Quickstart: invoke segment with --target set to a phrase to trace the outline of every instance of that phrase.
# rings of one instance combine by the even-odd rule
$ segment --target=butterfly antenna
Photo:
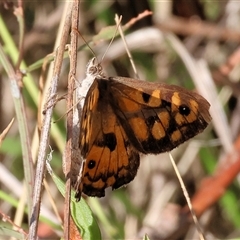
[[[93,50],[90,46],[89,44],[82,35],[77,29],[72,29],[77,32],[83,41],[89,49],[95,58],[96,58],[96,56]]]
[[[122,19],[122,16],[120,16],[118,22],[117,21],[117,26],[114,34],[105,52],[103,56],[102,57],[101,62],[102,62],[111,45],[113,41],[116,36]]]

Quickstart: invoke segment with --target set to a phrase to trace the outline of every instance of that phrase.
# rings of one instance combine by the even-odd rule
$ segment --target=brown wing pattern
[[[210,106],[208,102],[202,97],[199,94],[188,91],[180,87],[163,84],[151,83],[118,77],[116,78],[110,78],[107,83],[110,102],[120,122],[124,128],[128,137],[136,149],[144,153],[159,153],[169,151],[176,147],[180,144],[193,137],[204,130],[207,126],[211,119],[208,111]]]
[[[119,77],[115,78],[106,78],[102,76],[98,76],[90,88],[86,97],[82,115],[80,137],[80,147],[82,155],[86,160],[83,168],[81,180],[77,194],[80,195],[83,191],[86,195],[101,197],[105,195],[105,188],[110,187],[114,189],[130,182],[135,177],[139,164],[139,151],[145,153],[159,153],[169,151],[185,141],[203,131],[211,120],[208,110],[210,105],[205,99],[196,93],[193,93],[180,87],[154,83],[153,84],[142,81]]]
[[[130,182],[136,175],[139,164],[139,155],[137,150],[133,147],[112,108],[110,104],[102,94],[107,95],[99,90],[98,82],[95,81],[88,92],[84,106],[82,115],[80,141],[80,146],[82,154],[86,161],[83,169],[81,182],[79,188],[79,193],[83,192],[87,195],[101,197],[105,195],[105,188],[110,187],[110,186],[115,189]]]

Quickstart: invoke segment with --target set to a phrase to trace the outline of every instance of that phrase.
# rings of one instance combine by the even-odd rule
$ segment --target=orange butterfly
[[[169,151],[201,132],[205,129],[211,120],[209,109],[210,105],[203,97],[198,94],[177,86],[160,83],[152,83],[134,79],[122,77],[107,77],[102,73],[102,68],[97,62],[95,57],[90,62],[87,69],[87,75],[92,77],[92,82],[85,99],[80,126],[80,148],[82,156],[85,160],[83,166],[81,176],[76,195],[76,199],[80,199],[82,192],[90,196],[104,197],[106,187],[118,188],[128,183],[133,180],[137,173],[140,159],[139,152],[146,154],[156,154]]]

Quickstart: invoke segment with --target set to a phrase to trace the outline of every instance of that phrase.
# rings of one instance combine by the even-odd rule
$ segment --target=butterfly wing
[[[106,96],[107,92],[99,89],[99,81],[95,80],[88,92],[83,109],[80,130],[80,145],[81,153],[85,161],[83,169],[82,176],[78,191],[79,193],[83,192],[87,195],[101,197],[105,195],[105,188],[111,186],[115,189],[131,181],[136,175],[139,164],[139,155],[137,150],[133,147],[126,134]]]
[[[136,149],[144,153],[159,153],[169,151],[201,132],[206,128],[211,119],[209,112],[209,103],[200,95],[176,86],[157,83],[152,83],[126,78],[119,77],[115,78],[109,78],[107,86],[108,88],[109,100],[115,113],[126,132],[128,137]]]
[[[97,77],[94,81],[88,92],[83,109],[80,130],[80,146],[81,152],[85,161],[82,172],[81,181],[78,190],[78,194],[84,193],[90,196],[96,196],[101,197],[105,195],[105,188],[110,186],[114,189],[130,182],[136,175],[139,164],[139,151],[145,153],[159,153],[169,151],[185,141],[203,131],[211,120],[208,110],[210,106],[208,102],[202,97],[196,93],[193,93],[180,87],[154,83],[153,84],[142,81],[119,77],[115,78],[111,78]]]

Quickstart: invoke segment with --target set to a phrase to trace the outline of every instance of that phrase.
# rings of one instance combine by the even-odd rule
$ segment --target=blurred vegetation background
[[[79,32],[88,41],[100,61],[109,43],[108,37],[96,35],[102,30],[114,25],[115,14],[122,15],[122,25],[128,23],[146,10],[152,11],[152,14],[136,21],[125,33],[128,44],[141,79],[179,85],[200,92],[210,103],[213,120],[209,127],[200,135],[177,148],[172,153],[185,183],[204,233],[208,239],[240,239],[239,171],[240,167],[239,149],[240,101],[239,97],[240,51],[239,47],[240,37],[240,2],[231,0],[214,1],[208,0],[129,1],[119,0],[89,0],[80,2]],[[114,191],[107,190],[106,197],[99,199],[84,197],[88,204],[100,228],[102,239],[143,239],[145,234],[151,239],[197,239],[196,227],[193,223],[181,188],[171,165],[168,154],[141,156],[141,164],[136,178],[127,186]],[[27,122],[33,159],[36,159],[38,144],[39,106],[46,101],[39,97],[48,75],[49,65],[52,59],[45,57],[54,52],[57,36],[62,30],[61,22],[68,1],[23,1],[23,23],[19,15],[21,1],[0,1],[0,45],[10,63],[17,72],[19,52],[24,64],[20,67],[23,81],[19,81],[24,102],[24,109],[19,109],[26,113]],[[20,131],[13,100],[9,75],[6,71],[2,60],[0,64],[0,134],[5,130],[12,118],[16,118],[9,131],[0,143],[0,197],[1,231],[12,228],[14,224],[10,220],[15,221],[18,233],[22,228],[27,234],[29,213],[25,209],[23,183],[26,178],[23,168],[23,156],[21,146]],[[45,189],[42,198],[42,209],[38,232],[40,239],[58,239],[63,235],[61,226],[62,222],[64,200],[50,176],[46,173],[46,179],[60,218],[54,213],[51,201]],[[66,136],[65,115],[67,111],[65,99],[56,103],[54,113],[55,121],[51,122],[53,127],[49,144],[53,150],[51,165],[57,175],[64,180],[62,168],[62,158]],[[116,38],[102,61],[105,72],[110,76],[117,76],[135,77],[120,37]],[[87,62],[93,57],[88,48],[83,48],[84,42],[79,36],[79,47],[77,75],[80,82],[84,77]],[[67,82],[69,67],[69,60],[67,51],[62,67],[61,78],[58,87],[58,97],[67,93]],[[23,24],[25,28],[23,42],[20,42]],[[8,230],[7,235],[16,236]]]

